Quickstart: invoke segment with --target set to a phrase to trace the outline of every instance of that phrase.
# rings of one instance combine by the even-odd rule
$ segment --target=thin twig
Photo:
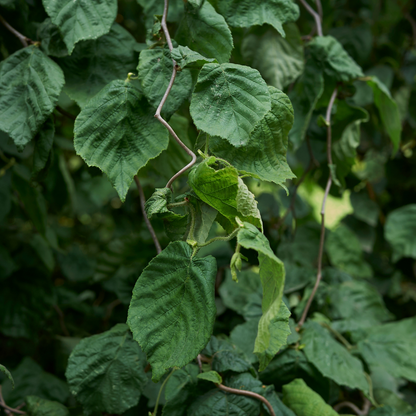
[[[147,216],[145,209],[145,202],[146,202],[143,190],[140,183],[139,179],[137,175],[135,175],[134,178],[136,184],[139,192],[140,205],[142,214],[146,223],[148,229],[152,237],[154,244],[156,248],[157,254],[161,254],[162,250],[156,234],[152,226],[150,221]]]
[[[300,1],[302,4],[310,14],[314,17],[316,25],[316,29],[318,34],[318,36],[323,36],[321,20],[320,15],[308,4],[306,0],[300,0]]]
[[[0,15],[0,23],[10,32],[19,39],[23,46],[26,47],[27,47],[29,43],[33,43],[33,41],[22,34],[15,29]]]
[[[202,367],[201,355],[199,354],[198,354],[196,359],[199,369],[199,373],[202,373],[203,370]]]
[[[5,411],[6,414],[11,414],[13,413],[18,414],[25,415],[26,413],[17,409],[12,408],[6,405],[6,404],[2,395],[2,387],[0,384],[0,407],[1,407],[6,410]]]
[[[221,384],[216,384],[218,388],[226,392],[233,393],[233,394],[242,395],[254,398],[261,401],[262,402],[266,405],[271,415],[272,416],[276,416],[275,412],[274,412],[273,408],[268,400],[259,394],[250,391],[231,388],[223,385]]]
[[[314,287],[305,307],[301,318],[298,324],[299,329],[305,322],[308,312],[318,288],[322,277],[322,261],[324,248],[325,232],[325,210],[326,202],[332,183],[332,174],[330,170],[322,203],[321,216],[321,226],[320,241],[318,259],[318,268],[316,281]],[[328,105],[326,114],[327,134],[327,154],[328,164],[332,166],[332,140],[331,117],[332,110],[338,91],[336,86],[332,94]]]
[[[155,114],[155,118],[157,118],[167,129],[181,147],[192,157],[192,161],[187,165],[175,174],[168,182],[166,186],[167,188],[171,188],[173,182],[181,175],[187,170],[195,164],[197,158],[195,154],[182,142],[169,124],[163,119],[161,115],[161,111],[164,105],[173,86],[176,76],[178,68],[176,61],[172,58],[173,68],[172,75],[169,83]],[[170,51],[172,51],[173,47],[170,35],[168,30],[166,21],[167,17],[169,4],[169,0],[164,0],[164,9],[162,19],[161,26],[165,35],[166,40],[168,44]]]
[[[343,334],[341,334],[329,325],[328,324],[323,322],[321,325],[328,329],[348,350],[350,350],[354,347],[346,340],[346,338],[341,335]]]
[[[323,19],[323,12],[322,5],[320,0],[315,0],[317,10],[320,17],[321,23]]]
[[[349,408],[354,411],[357,415],[362,416],[367,414],[365,413],[354,404],[353,403],[348,401],[345,401],[337,404],[333,407],[336,412],[343,408]]]
[[[70,119],[75,121],[76,120],[76,116],[73,115],[65,110],[59,106],[55,106],[57,107],[55,109],[60,113]]]
[[[161,386],[159,390],[154,410],[152,414],[152,416],[157,416],[157,412],[161,394],[166,384],[171,376],[176,370],[176,368],[173,368],[171,372],[164,381]]]

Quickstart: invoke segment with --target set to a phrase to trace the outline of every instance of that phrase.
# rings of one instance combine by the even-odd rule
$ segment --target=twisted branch
[[[321,18],[320,14],[315,11],[307,2],[306,0],[299,0],[306,9],[313,17],[315,20],[316,28],[318,35],[319,36],[323,36]],[[317,5],[318,9],[322,14],[322,8],[320,7],[321,5],[319,0],[317,0]]]
[[[34,42],[29,38],[28,38],[19,32],[15,29],[0,15],[0,23],[10,32],[19,39],[23,46],[25,47]]]

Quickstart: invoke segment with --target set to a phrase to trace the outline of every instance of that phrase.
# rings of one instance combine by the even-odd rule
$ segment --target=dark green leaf
[[[128,323],[133,333],[134,339],[138,341],[146,354],[148,360],[152,366],[153,380],[158,381],[167,370],[172,367],[182,367],[196,357],[208,341],[213,329],[216,312],[214,294],[214,285],[216,273],[216,263],[214,257],[198,258],[192,257],[192,250],[187,243],[178,241],[172,243],[148,264],[139,278],[133,291],[133,297],[129,308]]]
[[[41,42],[40,46],[43,51],[48,55],[56,57],[63,57],[68,55],[68,51],[63,39],[62,35],[58,27],[54,24],[52,22],[50,18],[47,18],[40,24],[37,30],[37,37]]]
[[[184,217],[175,213],[167,208],[168,204],[172,203],[172,190],[169,188],[156,188],[155,192],[152,195],[146,202],[145,207],[146,213],[149,219],[153,217],[176,219]]]
[[[8,277],[18,268],[16,264],[13,260],[8,250],[2,245],[0,245],[0,280],[4,279]]]
[[[74,349],[69,358],[66,375],[71,391],[84,406],[84,411],[88,414],[95,412],[122,413],[138,403],[142,391],[147,382],[147,378],[144,372],[145,358],[138,344],[134,341],[126,324],[118,324],[110,330],[81,340]]]
[[[18,149],[22,150],[27,143],[31,141],[40,127],[52,112],[57,102],[64,83],[63,73],[59,66],[35,46],[30,46],[19,50],[0,63],[0,129],[8,133],[15,143]]]
[[[174,48],[171,52],[171,56],[177,63],[181,68],[185,68],[187,66],[191,66],[202,67],[206,63],[216,62],[216,60],[211,58],[206,58],[197,52],[192,50],[188,47],[179,45],[178,47]]]
[[[199,374],[197,377],[204,380],[210,381],[216,384],[221,384],[222,382],[222,377],[215,371],[209,371]]]
[[[90,166],[97,166],[108,176],[113,186],[117,191],[122,201],[124,201],[130,185],[138,171],[150,160],[165,150],[168,144],[167,130],[153,117],[153,111],[138,89],[133,86],[132,82],[118,80],[110,83],[91,99],[78,116],[75,123],[74,134],[75,132],[74,142],[76,151],[86,162]]]
[[[351,204],[354,210],[354,216],[373,227],[377,225],[379,214],[379,208],[376,202],[369,198],[368,194],[365,192],[360,193],[352,192],[350,198]]]
[[[15,386],[14,380],[9,370],[4,366],[0,364],[0,371],[3,372],[10,381],[14,390]]]
[[[33,156],[32,176],[35,176],[43,170],[47,166],[48,162],[50,163],[51,154],[55,132],[55,127],[53,119],[49,117],[39,132],[35,140],[35,146]]]
[[[58,402],[54,401],[46,400],[36,396],[26,396],[25,402],[26,404],[26,409],[29,415],[30,416],[70,416],[69,410],[65,406]]]

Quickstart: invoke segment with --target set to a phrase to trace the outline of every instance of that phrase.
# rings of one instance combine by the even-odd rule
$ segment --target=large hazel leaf
[[[74,48],[75,44],[81,40],[90,39],[95,39],[109,32],[117,14],[117,0],[42,0],[46,11],[53,23],[59,27],[62,34],[69,53],[71,54]]]
[[[75,122],[74,133],[75,133],[74,142],[76,152],[82,157],[89,166],[97,166],[106,174],[123,202],[134,176],[149,160],[154,158],[168,147],[168,134],[166,130],[153,116],[153,110],[132,82],[117,80],[110,83],[91,99],[78,116]]]
[[[161,101],[167,89],[172,76],[173,64],[169,49],[166,45],[165,49],[159,48],[143,50],[140,54],[138,67],[137,67],[139,79],[144,93],[153,107],[157,108]],[[183,69],[177,73],[174,84],[163,107],[162,112],[169,119],[173,114],[191,94],[192,88],[192,76],[189,69]]]
[[[415,347],[416,339],[416,317],[400,320],[399,321],[376,326],[368,330],[366,338],[358,343],[358,348],[362,356],[370,367],[381,367],[395,377],[407,379],[416,383],[416,351]]]
[[[240,229],[236,239],[243,248],[256,250],[258,254],[260,270],[259,273],[263,289],[262,312],[258,327],[258,334],[255,343],[254,353],[258,356],[260,363],[259,371],[263,371],[282,345],[273,332],[277,328],[275,324],[282,319],[281,314],[281,304],[282,300],[285,276],[285,270],[282,261],[275,256],[266,237],[256,228],[252,224],[244,223],[244,227]],[[289,328],[287,335],[291,334]]]
[[[296,413],[297,416],[338,416],[338,413],[329,406],[319,395],[306,385],[306,383],[301,379],[295,379],[290,383],[283,386],[283,403]]]
[[[127,324],[118,324],[110,330],[81,340],[74,349],[69,357],[66,375],[71,391],[83,405],[86,414],[91,414],[95,412],[122,413],[138,403],[142,391],[148,380],[144,372],[145,360],[144,355],[139,346],[132,338]]]
[[[216,271],[216,260],[210,256],[203,258],[193,258],[191,246],[182,241],[176,241],[171,244],[149,263],[140,276],[134,288],[128,314],[128,323],[133,333],[134,339],[139,342],[152,368],[152,379],[157,382],[170,367],[182,367],[195,358],[205,346],[212,334],[216,313],[214,290]]]
[[[390,243],[393,251],[393,261],[395,262],[404,257],[410,257],[416,260],[416,241],[415,237],[416,233],[416,204],[411,204],[399,208],[389,213],[386,222],[384,231],[386,240]]]
[[[261,217],[254,196],[248,189],[244,182],[239,178],[237,170],[230,165],[216,171],[212,166],[216,165],[217,161],[215,157],[210,157],[202,162],[194,169],[189,173],[188,180],[190,185],[200,199],[215,209],[230,221],[232,225],[236,226],[235,216],[238,216],[244,220],[249,222],[260,228],[262,227]]]
[[[226,140],[216,137],[210,138],[209,142],[211,151],[216,155],[227,160],[241,172],[260,179],[282,185],[288,180],[295,177],[287,163],[286,156],[289,132],[292,127],[294,118],[292,105],[288,97],[282,92],[273,87],[269,87],[272,109],[258,122],[250,136],[248,143],[243,147],[235,147],[229,144]]]
[[[89,99],[97,93],[110,82],[117,79],[124,79],[129,72],[135,71],[139,54],[136,50],[140,46],[131,34],[119,24],[114,23],[109,33],[94,40],[90,40],[79,43],[75,48],[71,56],[58,60],[64,72],[66,81],[64,90],[81,108],[85,106]]]
[[[248,27],[256,25],[262,25],[266,23],[272,25],[282,36],[286,36],[282,25],[287,22],[293,22],[297,20],[299,16],[299,6],[291,0],[218,0],[218,6],[219,12],[223,15],[231,26],[238,27]]]
[[[209,58],[215,58],[221,63],[228,62],[233,48],[233,40],[231,32],[223,16],[217,13],[214,8],[208,1],[204,1],[201,7],[195,7],[189,0],[185,5],[185,13],[177,32],[175,38],[177,42]]]
[[[349,387],[353,389],[357,388],[368,395],[369,387],[365,375],[362,363],[356,358],[344,347],[333,338],[328,331],[322,327],[319,323],[310,321],[306,323],[303,328],[302,337],[302,342],[305,346],[303,350],[307,358],[324,376],[334,380],[337,384]]]
[[[202,130],[212,136],[218,136],[227,140],[235,146],[242,146],[247,144],[251,133],[257,123],[271,109],[271,100],[267,86],[258,71],[249,67],[235,64],[219,64],[212,63],[202,66],[192,97],[190,109],[191,115],[197,128]]]
[[[302,74],[304,67],[304,55],[302,42],[298,27],[293,23],[289,23],[283,26],[287,36],[284,38],[272,28],[268,27],[264,28],[254,28],[244,37],[241,48],[241,52],[247,64],[254,68],[258,69],[262,76],[268,84],[280,89],[285,88],[294,81]]]
[[[25,400],[26,404],[26,410],[30,416],[70,416],[69,410],[65,406],[58,402],[43,399],[36,396],[27,396]]]
[[[56,105],[64,83],[64,74],[58,65],[44,54],[37,46],[30,46],[19,50],[0,63],[0,129],[6,132],[14,141],[18,149],[22,150],[27,143],[32,140],[40,127],[52,112]]]

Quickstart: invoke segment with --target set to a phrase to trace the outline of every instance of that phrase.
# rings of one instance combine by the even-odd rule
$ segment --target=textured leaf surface
[[[366,83],[372,88],[374,95],[374,101],[380,113],[380,116],[384,126],[393,144],[394,153],[398,150],[401,137],[401,120],[399,110],[396,103],[391,96],[390,92],[386,86],[380,79],[374,76]]]
[[[216,62],[216,60],[212,58],[207,58],[196,52],[192,50],[188,47],[179,45],[177,48],[173,48],[171,52],[171,56],[177,63],[181,68],[184,68],[189,65],[189,66],[202,67],[206,63]]]
[[[361,354],[365,361],[372,367],[381,367],[395,377],[402,377],[414,382],[416,382],[416,350],[414,347],[416,340],[416,318],[413,317],[399,321],[377,326],[368,330],[366,338],[358,343],[358,347]]]
[[[257,251],[259,260],[260,270],[260,277],[263,289],[262,312],[263,314],[259,322],[258,331],[258,335],[256,339],[254,353],[259,356],[260,366],[259,371],[264,370],[267,365],[280,348],[282,344],[273,337],[274,325],[281,319],[280,312],[283,293],[285,274],[284,266],[280,259],[276,257],[271,249],[267,238],[256,228],[252,224],[244,223],[244,228],[240,229],[237,238],[238,243],[247,249],[253,249]],[[288,328],[288,336],[291,330]]]
[[[64,90],[81,108],[85,106],[89,100],[110,82],[119,79],[125,79],[128,73],[136,70],[138,55],[137,49],[139,45],[131,34],[119,24],[114,23],[109,33],[94,40],[90,40],[79,43],[75,48],[72,55],[58,61],[64,71],[66,83],[65,82]]]
[[[46,11],[53,23],[59,27],[62,34],[69,53],[72,53],[75,44],[81,40],[90,39],[95,39],[109,32],[110,29],[116,17],[117,11],[117,0],[42,0]]]
[[[296,379],[283,387],[283,403],[295,412],[296,416],[338,416],[338,413],[333,410],[332,407],[325,403],[321,396],[308,387],[302,379]]]
[[[190,246],[184,242],[178,241],[172,243],[148,264],[139,278],[135,286],[131,303],[129,308],[128,323],[133,333],[134,339],[138,341],[147,356],[148,361],[152,365],[153,379],[157,382],[168,369],[175,366],[182,367],[195,358],[200,352],[208,341],[212,333],[216,312],[214,293],[214,285],[216,273],[216,262],[213,257],[193,258]]]
[[[304,352],[307,358],[324,376],[334,380],[337,384],[346,386],[353,389],[357,388],[367,394],[369,390],[368,383],[365,377],[364,370],[361,362],[351,354],[348,350],[335,340],[332,337],[326,329],[316,322],[308,322],[304,325],[302,335],[302,343],[305,345]]]
[[[204,380],[210,381],[217,384],[221,384],[222,382],[222,377],[215,371],[209,371],[199,374],[197,377]]]
[[[43,399],[36,396],[27,396],[25,400],[26,406],[26,410],[30,416],[70,416],[69,410],[65,406],[58,402]]]
[[[41,42],[40,48],[48,55],[56,57],[63,57],[68,55],[68,51],[63,39],[62,35],[58,27],[54,24],[52,22],[50,18],[47,18],[40,24],[37,30],[37,37]]]
[[[168,147],[168,135],[166,130],[153,116],[153,111],[138,89],[133,86],[131,82],[118,80],[110,83],[88,102],[76,119],[74,130],[75,135],[74,140],[75,150],[86,162],[90,166],[97,166],[106,174],[119,195],[123,202],[134,176],[151,159],[155,157]]]
[[[231,26],[238,27],[249,27],[255,25],[262,25],[266,23],[272,25],[282,36],[286,36],[282,25],[287,22],[293,22],[297,20],[299,16],[299,6],[290,0],[218,0],[218,7],[220,12]]]
[[[167,208],[167,205],[172,202],[172,190],[169,188],[156,188],[155,192],[152,195],[146,202],[145,206],[145,210],[148,217],[150,220],[153,216],[163,218],[178,219],[184,217],[177,214]]]
[[[110,330],[84,339],[72,351],[69,360],[66,375],[71,391],[83,405],[87,415],[96,412],[121,413],[134,406],[138,403],[142,391],[147,382],[147,378],[144,372],[145,361],[144,356],[138,344],[134,341],[126,324],[118,324]]]
[[[231,32],[223,16],[217,13],[214,8],[208,1],[204,1],[201,7],[195,7],[189,0],[185,5],[185,13],[175,38],[177,42],[209,58],[215,58],[221,63],[228,62],[233,48],[233,40]]]
[[[269,87],[271,99],[271,110],[258,122],[250,136],[248,142],[245,146],[236,148],[225,140],[217,137],[211,138],[209,142],[212,152],[218,156],[227,160],[240,171],[260,179],[282,185],[288,180],[295,177],[287,163],[286,156],[289,132],[292,127],[294,118],[292,105],[288,97],[282,92],[273,87]]]
[[[271,108],[269,91],[265,82],[257,70],[245,66],[234,64],[213,64],[205,64],[200,72],[192,97],[190,109],[191,115],[197,127],[212,136],[220,136],[236,146],[242,146],[248,143],[249,136],[255,125]]]
[[[416,204],[410,204],[397,209],[388,214],[385,226],[385,237],[392,247],[393,253],[393,261],[395,262],[404,257],[410,257],[416,259],[416,241],[415,237],[416,233]]]
[[[173,65],[171,55],[167,45],[164,49],[158,48],[145,50],[140,53],[139,62],[137,69],[140,82],[144,93],[153,107],[157,108],[169,84],[172,75]],[[191,94],[192,88],[192,76],[189,69],[185,69],[177,73],[173,86],[163,107],[162,112],[168,119]]]
[[[302,42],[298,27],[294,23],[290,23],[283,26],[286,33],[285,38],[271,28],[259,28],[253,29],[244,38],[242,43],[241,52],[247,63],[254,68],[258,69],[262,76],[268,84],[280,89],[285,88],[294,81],[302,74],[304,67],[304,55]]]
[[[56,105],[64,83],[63,73],[59,66],[35,46],[30,46],[19,50],[0,63],[0,129],[8,133],[20,150],[33,138],[40,127],[52,112]]]

